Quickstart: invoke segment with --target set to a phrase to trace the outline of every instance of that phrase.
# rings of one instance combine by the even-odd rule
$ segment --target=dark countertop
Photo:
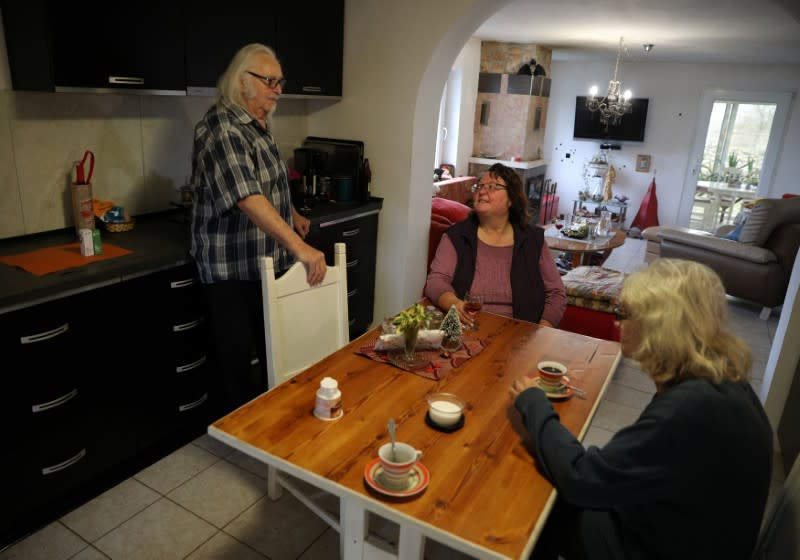
[[[0,263],[0,314],[45,301],[123,281],[128,278],[180,265],[192,261],[188,251],[188,217],[182,208],[137,217],[134,229],[128,232],[112,233],[101,230],[103,243],[109,243],[133,251],[127,255],[41,276]],[[378,211],[382,206],[382,199],[373,197],[366,202],[338,203],[328,202],[313,206],[310,216],[312,228],[324,227],[328,223],[350,219],[364,213]],[[0,255],[11,255],[76,241],[75,230],[70,228],[0,240]]]

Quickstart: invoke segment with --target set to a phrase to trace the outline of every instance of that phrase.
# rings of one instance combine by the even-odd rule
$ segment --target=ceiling
[[[748,64],[800,64],[800,1],[796,0],[516,0],[490,18],[476,31],[475,36],[483,40],[536,44],[553,48],[553,60],[581,60],[614,59],[620,36],[624,37],[626,51],[621,60],[693,63],[741,63],[746,73]],[[643,47],[646,42],[655,45],[649,53],[645,53]]]

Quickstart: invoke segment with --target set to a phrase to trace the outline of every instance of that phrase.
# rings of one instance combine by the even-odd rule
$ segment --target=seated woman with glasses
[[[467,219],[450,227],[442,237],[429,270],[424,295],[446,312],[455,304],[462,322],[471,326],[476,314],[465,309],[465,296],[468,292],[482,296],[482,310],[557,328],[566,307],[566,293],[553,257],[544,241],[544,229],[529,224],[528,203],[519,177],[513,169],[498,163],[491,166],[473,187],[473,211]]]

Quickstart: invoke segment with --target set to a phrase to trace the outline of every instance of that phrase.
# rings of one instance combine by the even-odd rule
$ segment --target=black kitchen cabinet
[[[113,21],[108,18],[108,3],[92,0],[76,9],[73,5],[55,0],[0,0],[13,86],[15,90],[50,91],[135,91],[146,93],[212,95],[219,78],[237,50],[248,43],[259,42],[274,48],[288,80],[283,93],[289,96],[342,96],[344,0],[313,0],[303,3],[250,3],[241,11],[221,10],[215,5],[187,2],[159,2],[151,0],[115,5]]]
[[[0,477],[0,494],[9,497],[0,511],[0,538],[20,529],[33,517],[51,509],[67,498],[72,489],[87,484],[102,469],[105,462],[118,460],[120,447],[116,439],[110,445],[96,428],[106,420],[93,414],[92,370],[102,368],[113,349],[113,328],[95,330],[91,324],[96,310],[106,308],[111,294],[99,289],[90,299],[87,293],[60,299],[0,315],[0,348],[7,364],[18,364],[14,368],[6,367],[0,377],[0,420],[9,428],[0,457],[0,464],[11,472]],[[114,373],[106,369],[107,376]]]
[[[0,491],[5,506],[0,510],[0,547],[33,528],[65,512],[139,470],[143,462],[202,434],[213,417],[210,381],[214,357],[208,354],[204,305],[194,264],[183,264],[129,278],[105,286],[0,314],[0,351],[7,363],[20,365],[0,371],[0,420],[8,429],[0,450]]]
[[[195,4],[190,4],[185,8],[186,18],[186,72],[187,94],[192,95],[211,94],[223,72],[236,52],[242,47],[251,43],[261,43],[271,47],[275,45],[276,16],[274,7],[267,3],[250,3],[246,9],[247,13],[246,17],[234,12],[221,12],[217,9],[198,9]]]
[[[343,0],[316,0],[311,2],[281,2],[276,6],[278,17],[275,46],[287,82],[282,93],[286,94],[332,96],[342,96],[344,5]]]
[[[114,19],[109,19],[109,3],[96,0],[82,3],[79,7],[54,0],[27,0],[23,2],[3,0],[2,7],[13,86],[16,90],[71,91],[75,88],[95,90],[134,90],[155,93],[182,93],[186,89],[184,58],[184,20],[182,4],[149,0],[133,3],[123,3],[114,6]]]
[[[230,12],[223,12],[186,7],[186,50],[187,90],[189,94],[202,95],[209,94],[237,50],[247,44],[255,42],[262,43],[274,49],[280,61],[287,82],[283,90],[284,95],[317,96],[342,96],[344,0],[312,0],[308,2],[285,2],[274,4],[261,3],[248,6],[246,17]]]
[[[132,357],[132,376],[137,379],[136,394],[146,406],[138,408],[132,421],[138,426],[136,437],[138,449],[144,450],[177,433],[207,424],[212,416],[211,370],[214,361],[209,352],[205,307],[195,266],[192,262],[129,281],[128,295],[129,305],[137,307],[138,320],[132,321],[127,337],[129,345],[137,350]]]
[[[363,334],[371,325],[373,317],[376,255],[377,246],[378,208],[365,212],[358,212],[351,216],[344,216],[335,220],[325,221],[312,227],[307,238],[308,243],[324,252],[329,266],[334,265],[334,244],[341,241],[346,245],[349,334],[351,340]]]

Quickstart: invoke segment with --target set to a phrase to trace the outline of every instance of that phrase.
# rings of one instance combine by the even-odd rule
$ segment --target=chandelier
[[[590,90],[590,95],[586,101],[587,108],[592,112],[598,112],[600,122],[605,125],[605,130],[608,130],[609,125],[615,126],[618,125],[623,115],[632,112],[632,105],[630,101],[631,91],[627,90],[622,94],[620,93],[621,87],[621,82],[617,80],[621,54],[623,50],[623,38],[620,37],[619,45],[613,77],[609,83],[606,95],[602,98],[596,97],[598,90],[597,86],[593,85]]]

